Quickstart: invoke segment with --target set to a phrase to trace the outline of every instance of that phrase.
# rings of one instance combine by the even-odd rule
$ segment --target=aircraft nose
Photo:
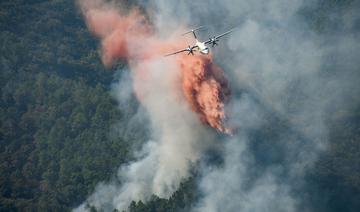
[[[205,48],[204,51],[205,54],[208,54],[209,52],[209,48]]]

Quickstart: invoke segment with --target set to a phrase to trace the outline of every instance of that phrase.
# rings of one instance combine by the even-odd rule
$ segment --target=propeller
[[[193,55],[195,54],[193,52],[195,51],[194,48],[189,45],[188,49],[187,47],[188,55],[192,54]]]
[[[213,47],[218,45],[218,41],[220,41],[215,37],[211,38],[210,37],[210,41],[212,45],[212,47]]]

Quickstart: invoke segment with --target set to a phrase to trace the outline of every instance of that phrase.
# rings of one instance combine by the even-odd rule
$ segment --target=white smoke
[[[198,161],[207,149],[216,145],[224,145],[224,165],[214,167],[210,164],[202,165],[202,177],[199,187],[204,196],[192,210],[197,211],[287,211],[313,210],[303,205],[303,195],[296,193],[304,183],[303,178],[306,171],[316,160],[318,154],[326,148],[328,132],[326,122],[339,108],[344,107],[351,97],[357,94],[353,78],[356,68],[356,56],[359,52],[358,34],[351,34],[342,38],[328,38],[321,37],[305,26],[305,18],[300,18],[299,11],[305,7],[312,7],[316,1],[286,0],[261,0],[185,1],[163,0],[145,1],[137,1],[146,8],[160,34],[167,34],[180,25],[209,25],[212,32],[220,33],[231,25],[240,24],[227,40],[220,41],[220,47],[214,50],[215,57],[231,78],[231,85],[234,89],[233,100],[228,104],[230,123],[240,129],[236,135],[216,144],[211,132],[204,128],[194,115],[181,105],[169,91],[176,74],[176,67],[162,61],[153,61],[148,64],[151,70],[151,78],[145,86],[152,93],[144,101],[144,106],[150,117],[153,141],[147,142],[139,153],[138,160],[119,168],[118,178],[122,183],[101,183],[87,201],[91,205],[106,211],[116,208],[121,210],[126,209],[132,200],[148,200],[152,194],[167,198],[178,188],[180,181],[189,177],[190,166]],[[128,80],[121,80],[113,89],[121,106],[125,102],[131,87]],[[333,54],[339,55],[345,60],[338,63],[337,69],[344,69],[344,75],[340,72],[330,73],[328,57]],[[354,17],[343,17],[344,25],[350,28],[354,26]],[[263,137],[271,134],[268,129],[282,129],[280,133],[276,132],[273,137]],[[221,29],[210,26],[221,23]],[[276,118],[277,127],[270,126]],[[86,208],[84,203],[77,211]]]
[[[201,124],[196,115],[191,112],[186,106],[186,104],[179,104],[179,99],[173,92],[174,80],[178,79],[178,72],[176,66],[163,60],[148,61],[147,67],[149,75],[145,83],[137,86],[143,86],[142,90],[146,90],[149,94],[142,99],[142,103],[148,114],[151,124],[151,136],[153,140],[147,142],[137,154],[138,160],[132,163],[120,167],[117,177],[121,184],[115,182],[105,183],[100,183],[88,200],[74,211],[82,211],[87,210],[86,206],[87,204],[106,211],[111,211],[115,208],[121,210],[125,210],[130,205],[131,201],[146,201],[154,194],[163,198],[169,198],[171,194],[177,190],[181,181],[188,178],[191,165],[196,163],[199,159],[204,151],[215,145],[212,137],[212,133]],[[119,82],[113,86],[112,92],[118,101],[122,110],[126,110],[127,101],[131,98],[132,88],[130,72],[123,74]],[[138,121],[137,124],[145,124]],[[143,110],[138,113],[146,112]]]
[[[349,75],[353,77],[358,63],[353,55],[359,55],[359,45],[354,39],[354,35],[333,38],[335,43],[322,43],[328,38],[320,37],[304,26],[303,20],[299,20],[299,9],[311,5],[301,1],[284,1],[280,0],[266,1],[238,1],[224,0],[218,6],[224,8],[232,16],[241,21],[241,25],[231,36],[227,43],[227,57],[221,58],[233,77],[232,84],[240,84],[252,93],[253,97],[261,101],[261,107],[252,99],[246,98],[234,99],[231,108],[237,114],[235,122],[245,130],[240,132],[239,137],[232,139],[226,143],[225,166],[205,172],[200,188],[206,196],[202,199],[194,211],[291,211],[316,210],[304,204],[305,195],[295,193],[302,187],[306,170],[312,166],[320,152],[326,149],[328,132],[326,123],[336,110],[349,104],[351,96],[357,96],[352,92],[357,91],[356,80],[348,79]],[[283,129],[283,133],[275,138],[260,137],[261,141],[256,143],[256,148],[249,138],[253,130],[266,131],[267,119],[265,113],[269,112],[282,119],[291,129]],[[337,68],[341,70],[336,74],[329,74],[329,65],[335,61],[325,61],[329,54],[340,50],[337,54],[349,58],[346,62],[340,61]],[[345,23],[351,27],[353,19],[346,17]],[[250,107],[244,107],[240,105],[253,105]],[[226,182],[221,185],[217,182]],[[259,115],[265,119],[260,120]],[[262,126],[257,128],[255,124]]]

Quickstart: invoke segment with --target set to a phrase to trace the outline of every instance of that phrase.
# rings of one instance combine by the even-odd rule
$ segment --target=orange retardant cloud
[[[223,122],[226,117],[225,115],[224,104],[230,97],[230,92],[227,81],[221,68],[214,64],[210,56],[204,56],[200,55],[195,57],[185,55],[179,56],[177,61],[181,68],[183,77],[182,82],[182,86],[184,94],[193,111],[199,114],[201,121],[222,132],[231,133],[230,130],[223,126]]]
[[[102,61],[107,66],[111,66],[113,62],[119,59],[127,60],[131,68],[135,73],[134,84],[141,83],[146,80],[146,76],[151,70],[147,69],[146,61],[157,59],[164,60],[164,54],[186,47],[189,43],[185,40],[171,39],[161,39],[157,37],[151,25],[146,18],[138,9],[134,9],[125,15],[120,14],[119,11],[103,5],[92,6],[81,4],[87,25],[90,31],[101,39]],[[231,133],[229,129],[223,124],[226,117],[225,112],[225,102],[230,98],[230,92],[227,81],[221,68],[214,64],[211,55],[202,55],[188,56],[186,53],[177,55],[175,60],[178,68],[181,72],[179,75],[179,81],[182,89],[173,93],[181,92],[191,110],[195,112],[203,123],[208,125],[224,133]],[[146,91],[135,89],[141,103],[141,97]]]

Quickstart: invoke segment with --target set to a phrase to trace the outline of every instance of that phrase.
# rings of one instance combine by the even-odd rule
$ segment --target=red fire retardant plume
[[[88,27],[92,33],[101,39],[102,61],[106,66],[110,66],[115,60],[120,59],[127,60],[132,70],[138,77],[134,77],[135,85],[137,80],[147,80],[142,74],[146,75],[150,70],[146,70],[146,61],[157,59],[164,60],[163,54],[184,48],[188,45],[188,41],[176,39],[161,39],[156,36],[152,27],[142,13],[138,9],[133,9],[125,15],[114,9],[102,6],[93,7],[83,4],[82,6]],[[202,122],[224,133],[232,133],[223,124],[226,117],[224,103],[229,99],[230,93],[227,81],[221,68],[214,64],[211,55],[203,55],[197,54],[189,56],[185,53],[174,56],[178,68],[181,72],[179,81],[181,84],[183,94],[189,106],[198,116]],[[141,103],[141,93],[147,92],[135,89]]]

